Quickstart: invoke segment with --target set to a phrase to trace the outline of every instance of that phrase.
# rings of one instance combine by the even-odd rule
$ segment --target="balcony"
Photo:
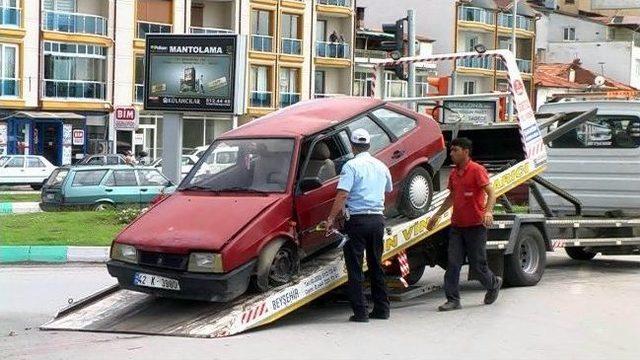
[[[316,99],[323,98],[331,98],[342,97],[349,96],[345,94],[329,93],[317,93],[312,96]]]
[[[516,15],[516,28],[527,31],[533,31],[533,20],[529,18],[520,15]],[[513,28],[513,14],[499,13],[498,16],[498,26],[508,28]]]
[[[71,80],[44,80],[45,87],[44,92],[44,97],[55,98],[63,98],[101,100],[106,99],[106,83],[93,81]]]
[[[273,36],[253,34],[251,36],[251,50],[255,51],[266,52],[273,52]]]
[[[281,93],[280,94],[280,106],[281,108],[289,106],[296,103],[300,101],[300,93],[293,93],[283,92]]]
[[[272,92],[266,91],[251,91],[250,98],[250,107],[260,107],[267,108],[271,107],[271,102]]]
[[[234,33],[233,30],[219,28],[207,27],[198,27],[192,26],[188,29],[191,34],[230,34]]]
[[[325,58],[348,59],[350,58],[349,49],[349,44],[339,43],[333,43],[321,41],[316,41],[316,56]]]
[[[388,58],[388,54],[386,51],[378,50],[376,50],[354,49],[354,57],[367,58],[384,59]]]
[[[144,85],[142,84],[134,84],[134,102],[137,103],[142,104],[144,101]]]
[[[21,27],[21,9],[14,7],[0,7],[0,26]]]
[[[18,97],[19,95],[20,80],[15,78],[0,78],[0,97]]]
[[[43,18],[42,26],[43,30],[69,33],[94,35],[103,36],[107,36],[107,19],[99,16],[86,14],[51,11],[46,11]]]
[[[138,21],[137,24],[136,38],[141,39],[145,39],[146,34],[152,34],[161,33],[159,34],[168,33],[172,33],[172,24],[156,23],[146,22],[142,21]]]
[[[335,6],[343,7],[347,7],[350,8],[352,3],[351,4],[351,0],[317,0],[316,2],[317,4]]]
[[[488,57],[483,58],[472,58],[458,59],[456,63],[458,67],[475,68],[480,69],[493,70],[493,59]]]
[[[473,7],[461,6],[459,9],[458,20],[463,21],[474,22],[492,25],[494,24],[494,13],[485,9]]]
[[[281,49],[281,53],[295,55],[301,55],[302,40],[298,39],[288,38],[282,38]]]
[[[531,74],[532,72],[532,61],[530,60],[516,59],[517,66],[519,71],[522,73]],[[507,71],[506,67],[502,61],[497,61],[497,70],[502,71]]]

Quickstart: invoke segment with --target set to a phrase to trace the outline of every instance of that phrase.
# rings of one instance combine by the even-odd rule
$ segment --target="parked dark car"
[[[117,154],[101,154],[99,155],[91,155],[84,158],[74,165],[119,165],[126,164],[126,161],[123,155]]]

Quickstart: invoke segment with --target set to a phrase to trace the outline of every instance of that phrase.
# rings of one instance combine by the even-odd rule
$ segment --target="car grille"
[[[188,255],[181,255],[162,253],[155,252],[139,251],[139,264],[154,267],[171,269],[176,270],[187,270],[188,262]]]

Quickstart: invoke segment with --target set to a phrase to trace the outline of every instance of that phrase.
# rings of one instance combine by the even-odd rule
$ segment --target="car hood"
[[[239,232],[247,226],[251,225],[259,215],[271,208],[284,194],[263,195],[235,194],[216,194],[201,192],[184,192],[180,191],[172,195],[152,208],[140,217],[119,234],[115,242],[133,245],[142,250],[176,253],[187,253],[193,250],[203,250],[218,251]]]

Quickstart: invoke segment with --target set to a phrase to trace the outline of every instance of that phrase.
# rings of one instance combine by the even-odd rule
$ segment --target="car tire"
[[[112,204],[107,202],[99,202],[93,206],[93,210],[96,211],[100,212],[101,211],[105,211],[114,210],[115,208],[116,207]]]
[[[431,174],[425,169],[421,167],[416,167],[410,171],[404,183],[400,196],[398,210],[401,215],[411,219],[419,217],[427,213],[431,204],[433,196],[433,180]]]
[[[526,225],[521,228],[515,243],[513,253],[505,256],[505,280],[508,285],[513,286],[532,286],[537,284],[542,277],[546,266],[546,249],[543,237],[539,229],[531,225]]]
[[[265,292],[275,287],[288,283],[297,273],[299,269],[300,263],[296,245],[283,239],[279,239],[272,242],[265,247],[260,254],[256,268],[256,273],[252,280],[252,288],[259,292]]]
[[[572,259],[585,261],[593,259],[597,254],[598,253],[586,251],[584,247],[566,247],[565,250],[568,256]]]
[[[422,277],[425,271],[426,267],[426,265],[423,265],[419,266],[410,268],[410,272],[404,278],[404,279],[410,287],[411,286],[417,283]]]

